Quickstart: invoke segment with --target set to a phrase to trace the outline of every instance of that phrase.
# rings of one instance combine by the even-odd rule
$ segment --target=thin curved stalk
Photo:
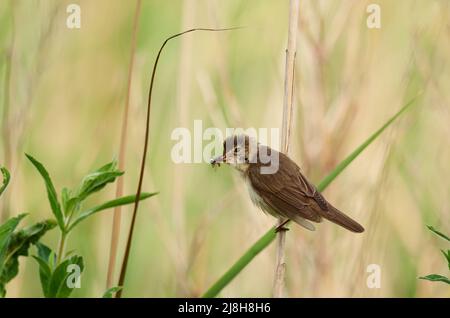
[[[224,31],[237,29],[239,28],[226,28],[222,29],[206,28],[194,28],[176,34],[166,38],[159,50],[154,63],[149,88],[146,121],[145,136],[143,148],[139,178],[136,194],[136,197],[139,198],[142,191],[142,185],[145,171],[145,167],[148,149],[150,124],[151,104],[152,94],[157,67],[161,54],[164,48],[169,41],[182,35],[196,31]],[[136,217],[139,205],[139,200],[137,199],[134,204],[133,213],[124,255],[119,280],[118,285],[123,287],[125,279],[133,235]],[[123,292],[123,288],[116,293],[116,298],[120,298]]]

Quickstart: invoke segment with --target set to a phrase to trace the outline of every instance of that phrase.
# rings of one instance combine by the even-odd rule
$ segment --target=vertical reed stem
[[[138,25],[141,7],[141,0],[137,0],[135,13],[133,23],[131,48],[128,73],[127,82],[127,87],[124,112],[123,114],[118,162],[118,170],[123,171],[125,167],[125,159],[127,140],[128,121],[130,102],[130,95],[135,52],[137,39]],[[118,243],[120,235],[121,223],[121,206],[119,206],[114,209],[109,258],[107,278],[107,289],[113,287],[115,267],[117,255]],[[123,196],[123,178],[119,178],[116,187],[116,198]]]
[[[294,73],[294,69],[296,52],[296,44],[299,9],[299,0],[290,0],[289,11],[289,20],[288,41],[286,51],[285,78],[284,85],[283,115],[282,128],[282,139],[281,141],[282,147],[281,151],[287,154],[289,150],[289,140],[292,126],[293,104]],[[280,231],[277,236],[277,242],[276,265],[273,290],[273,296],[278,298],[283,296],[285,269],[285,241],[286,231]],[[280,219],[279,221],[280,225],[284,220]]]

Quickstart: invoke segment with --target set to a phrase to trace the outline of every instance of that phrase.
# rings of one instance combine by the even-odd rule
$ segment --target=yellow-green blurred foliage
[[[450,9],[448,0],[301,1],[296,71],[294,131],[291,140],[291,155],[313,182],[317,182],[417,92],[424,92],[418,103],[340,175],[325,192],[328,199],[366,227],[366,233],[357,236],[325,221],[314,233],[295,226],[287,233],[287,295],[294,297],[358,296],[369,297],[450,297],[448,285],[417,280],[420,275],[449,272],[440,251],[445,245],[425,228],[429,223],[449,234],[450,190],[450,89]],[[144,135],[144,122],[150,73],[157,50],[167,36],[192,27],[247,27],[239,30],[221,33],[193,33],[169,43],[161,59],[154,89],[149,155],[143,190],[161,193],[140,205],[124,296],[161,297],[170,296],[199,296],[261,235],[276,221],[252,206],[242,180],[227,166],[214,171],[208,164],[174,164],[171,159],[171,133],[175,127],[193,128],[193,119],[202,119],[204,127],[281,127],[283,83],[288,20],[288,1],[220,0],[183,1],[143,0],[132,80],[125,181],[125,194],[135,192]],[[27,151],[46,165],[57,188],[77,185],[82,175],[117,156],[126,91],[135,1],[103,0],[58,1],[6,0],[0,2],[0,79],[1,122],[0,161],[12,171],[13,182],[0,202],[3,218],[23,212],[30,214],[23,224],[52,217],[42,180],[23,155]],[[85,257],[86,268],[81,289],[74,291],[74,297],[99,297],[105,289],[112,219],[112,212],[103,212],[81,225],[70,235],[68,250],[75,249]],[[275,260],[274,244],[259,255],[220,295],[224,296],[271,296]],[[8,297],[41,296],[37,265],[31,258],[21,259],[19,276],[8,285]],[[81,29],[66,28],[66,6],[74,1],[81,6]],[[367,5],[373,1],[381,6],[381,29],[366,28]],[[369,289],[366,284],[368,264],[381,265],[381,289]],[[131,214],[131,206],[123,209],[120,261]],[[115,186],[94,198],[99,201],[113,198]],[[55,229],[43,241],[54,248],[58,240]]]

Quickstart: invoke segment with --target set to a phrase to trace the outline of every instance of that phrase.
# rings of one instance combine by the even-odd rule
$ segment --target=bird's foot
[[[289,228],[282,226],[277,226],[275,229],[275,233],[278,233],[284,231],[282,232],[289,231]]]
[[[291,220],[287,219],[281,223],[275,228],[275,232],[277,233],[281,231],[289,231],[289,228],[285,227],[285,225]]]

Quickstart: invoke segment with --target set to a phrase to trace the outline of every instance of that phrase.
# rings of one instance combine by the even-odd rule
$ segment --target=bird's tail
[[[343,227],[353,232],[359,233],[364,232],[364,228],[358,223],[340,211],[329,204],[329,210],[325,213],[321,214],[322,216],[330,221]]]

